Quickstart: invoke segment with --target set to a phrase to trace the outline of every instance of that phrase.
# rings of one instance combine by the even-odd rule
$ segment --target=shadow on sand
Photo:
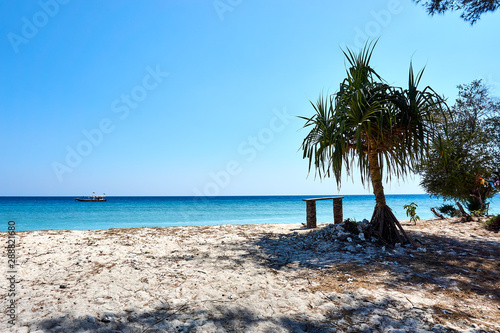
[[[353,234],[350,241],[326,240],[316,236],[322,230],[314,230],[308,233],[295,233],[284,235],[267,235],[252,242],[251,246],[259,249],[259,251],[249,251],[249,256],[255,255],[254,260],[265,266],[278,270],[293,270],[305,268],[321,271],[329,271],[333,270],[349,272],[353,275],[388,273],[390,277],[384,282],[391,286],[400,286],[405,283],[434,285],[438,289],[451,288],[487,296],[500,304],[500,241],[467,240],[421,232],[408,232],[422,248],[400,247],[389,249],[368,241],[361,241]]]
[[[313,282],[308,287],[309,291],[322,293],[323,304],[326,308],[322,320],[312,321],[306,314],[274,315],[272,310],[265,316],[227,302],[205,301],[210,304],[188,303],[175,306],[166,302],[154,311],[105,313],[98,318],[84,316],[78,317],[62,316],[58,318],[39,321],[35,324],[44,332],[116,332],[129,333],[142,332],[349,332],[385,332],[391,329],[407,331],[459,332],[445,325],[447,321],[468,326],[476,320],[484,320],[479,315],[448,309],[439,305],[420,307],[414,304],[407,298],[394,298],[388,295],[376,299],[370,298],[357,291],[355,283],[349,285],[348,276],[361,280],[366,277],[379,275],[377,280],[385,290],[417,290],[421,288],[436,294],[447,293],[459,299],[478,295],[500,306],[500,252],[499,241],[467,240],[418,232],[409,232],[411,236],[419,240],[422,249],[406,248],[382,249],[380,245],[359,239],[354,236],[347,240],[324,239],[318,231],[287,234],[266,234],[250,240],[243,245],[239,242],[225,244],[230,248],[244,251],[244,255],[228,259],[239,265],[243,260],[268,269],[289,273],[290,278],[305,276]],[[326,277],[337,277],[330,285]],[[490,332],[482,329],[472,332]]]
[[[63,316],[59,318],[45,320],[38,323],[38,327],[45,332],[63,333],[72,332],[125,333],[189,332],[246,332],[252,329],[256,332],[332,332],[333,330],[325,324],[315,324],[308,322],[307,318],[293,318],[289,317],[267,318],[259,317],[246,309],[229,309],[223,305],[217,306],[217,313],[212,313],[208,311],[192,310],[188,304],[175,307],[166,304],[152,312],[136,313],[106,313],[100,318],[87,317],[77,318],[70,318]]]

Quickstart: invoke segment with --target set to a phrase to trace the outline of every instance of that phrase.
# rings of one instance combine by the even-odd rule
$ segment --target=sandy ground
[[[386,249],[360,237],[345,233],[335,225],[320,224],[320,228],[313,230],[304,229],[300,224],[115,229],[96,231],[34,231],[17,233],[16,325],[9,325],[5,310],[8,304],[7,251],[2,246],[1,283],[2,310],[0,324],[0,332],[500,332],[500,235],[484,230],[478,222],[461,223],[457,219],[419,221],[415,227],[403,222],[405,228],[418,242],[419,248],[401,247]],[[7,233],[1,233],[1,244],[7,244]]]

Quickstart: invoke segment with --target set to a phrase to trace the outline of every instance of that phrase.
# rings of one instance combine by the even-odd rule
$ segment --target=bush
[[[449,204],[443,204],[443,205],[437,208],[439,212],[450,217],[452,217],[457,216],[456,212],[456,208],[453,205]]]
[[[482,209],[478,210],[475,210],[470,212],[470,215],[473,217],[480,217],[485,215],[486,214],[486,210],[481,210]]]
[[[499,231],[500,229],[500,215],[495,215],[497,216],[493,216],[484,222],[483,221],[483,225],[486,229],[495,231]]]
[[[410,222],[414,222],[416,226],[416,222],[421,219],[420,218],[417,214],[416,216],[416,209],[418,206],[416,203],[412,202],[412,203],[408,205],[404,205],[404,209],[406,210],[406,214],[409,218],[410,216]]]
[[[349,219],[344,220],[344,229],[349,232],[357,235],[358,233],[359,235],[359,231],[357,227],[358,226],[358,222],[354,219],[347,218]]]
[[[482,206],[479,200],[476,200],[472,198],[467,201],[466,206],[470,213],[471,212],[477,212],[481,211],[483,207]]]

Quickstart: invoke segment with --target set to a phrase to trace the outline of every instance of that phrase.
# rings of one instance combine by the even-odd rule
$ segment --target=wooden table
[[[334,223],[337,224],[343,222],[343,215],[342,202],[343,196],[339,197],[329,197],[317,198],[303,199],[303,201],[306,201],[307,224],[307,228],[317,228],[316,222],[317,224],[316,215],[316,201],[321,200],[328,200],[333,199],[333,209]]]

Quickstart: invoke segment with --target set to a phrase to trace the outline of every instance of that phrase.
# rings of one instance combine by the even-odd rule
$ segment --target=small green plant
[[[485,215],[486,211],[487,210],[481,209],[477,209],[479,210],[475,210],[471,211],[471,216],[474,217],[480,217]]]
[[[348,218],[344,220],[344,223],[352,223],[356,225],[358,223],[355,218]]]
[[[448,216],[451,217],[457,216],[456,213],[456,208],[451,204],[443,204],[442,206],[438,207],[437,206],[437,210],[443,214]]]
[[[486,229],[495,231],[499,231],[500,229],[500,215],[495,215],[497,216],[493,216],[487,220],[483,222],[483,225]]]
[[[415,203],[413,202],[408,205],[404,205],[404,209],[406,209],[406,215],[410,217],[410,222],[414,222],[415,226],[418,220],[420,220],[420,218],[417,214],[416,216],[416,208],[419,206]]]
[[[349,219],[344,220],[344,226],[345,230],[354,234],[358,234],[359,232],[358,227],[357,229],[358,223],[355,219],[347,218]]]

